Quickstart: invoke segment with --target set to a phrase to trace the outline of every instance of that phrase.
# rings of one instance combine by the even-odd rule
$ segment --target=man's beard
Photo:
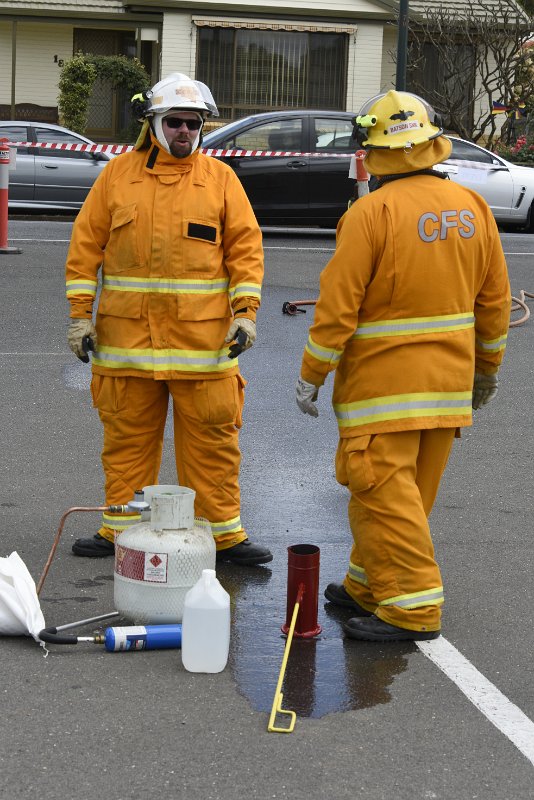
[[[187,157],[191,154],[192,150],[192,143],[188,140],[174,140],[169,146],[170,151],[173,156],[177,158],[183,158]],[[187,144],[188,146],[184,148],[183,145]],[[178,142],[181,145],[178,148]]]

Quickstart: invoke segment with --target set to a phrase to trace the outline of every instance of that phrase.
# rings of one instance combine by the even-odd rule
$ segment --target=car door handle
[[[309,163],[306,161],[294,160],[292,161],[288,161],[286,166],[292,169],[297,169],[302,167],[306,167]]]
[[[58,169],[58,165],[56,164],[41,164],[41,166],[45,169]]]

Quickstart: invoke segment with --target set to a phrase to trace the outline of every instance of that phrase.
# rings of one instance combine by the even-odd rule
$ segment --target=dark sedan
[[[259,221],[266,224],[313,224],[333,227],[347,208],[347,203],[353,192],[355,182],[348,177],[350,158],[336,157],[336,154],[350,153],[357,149],[351,138],[353,113],[347,112],[298,110],[258,114],[240,119],[204,135],[202,148],[211,148],[288,151],[298,153],[321,152],[321,156],[261,156],[225,157],[221,159],[233,168],[243,184]]]
[[[231,149],[277,150],[320,153],[320,156],[240,157],[223,157],[240,178],[260,222],[264,224],[301,224],[334,227],[347,208],[347,203],[354,190],[354,180],[348,178],[351,154],[359,148],[351,137],[353,113],[347,112],[298,110],[254,115],[233,122],[207,134],[202,147]],[[515,165],[479,145],[452,136],[452,153],[448,160],[437,166],[439,170],[447,172],[451,180],[476,191],[487,201],[498,223],[508,229],[534,232],[534,168]]]

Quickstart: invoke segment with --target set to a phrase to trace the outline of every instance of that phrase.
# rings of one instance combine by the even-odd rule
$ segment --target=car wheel
[[[523,227],[524,232],[530,233],[534,233],[534,201],[531,205],[528,213],[527,222],[524,228]]]

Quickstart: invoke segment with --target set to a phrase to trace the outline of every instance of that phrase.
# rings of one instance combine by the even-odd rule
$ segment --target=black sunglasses
[[[170,117],[163,120],[169,128],[174,129],[178,129],[185,123],[189,131],[199,130],[202,124],[202,121],[198,119],[184,119],[177,117]]]

